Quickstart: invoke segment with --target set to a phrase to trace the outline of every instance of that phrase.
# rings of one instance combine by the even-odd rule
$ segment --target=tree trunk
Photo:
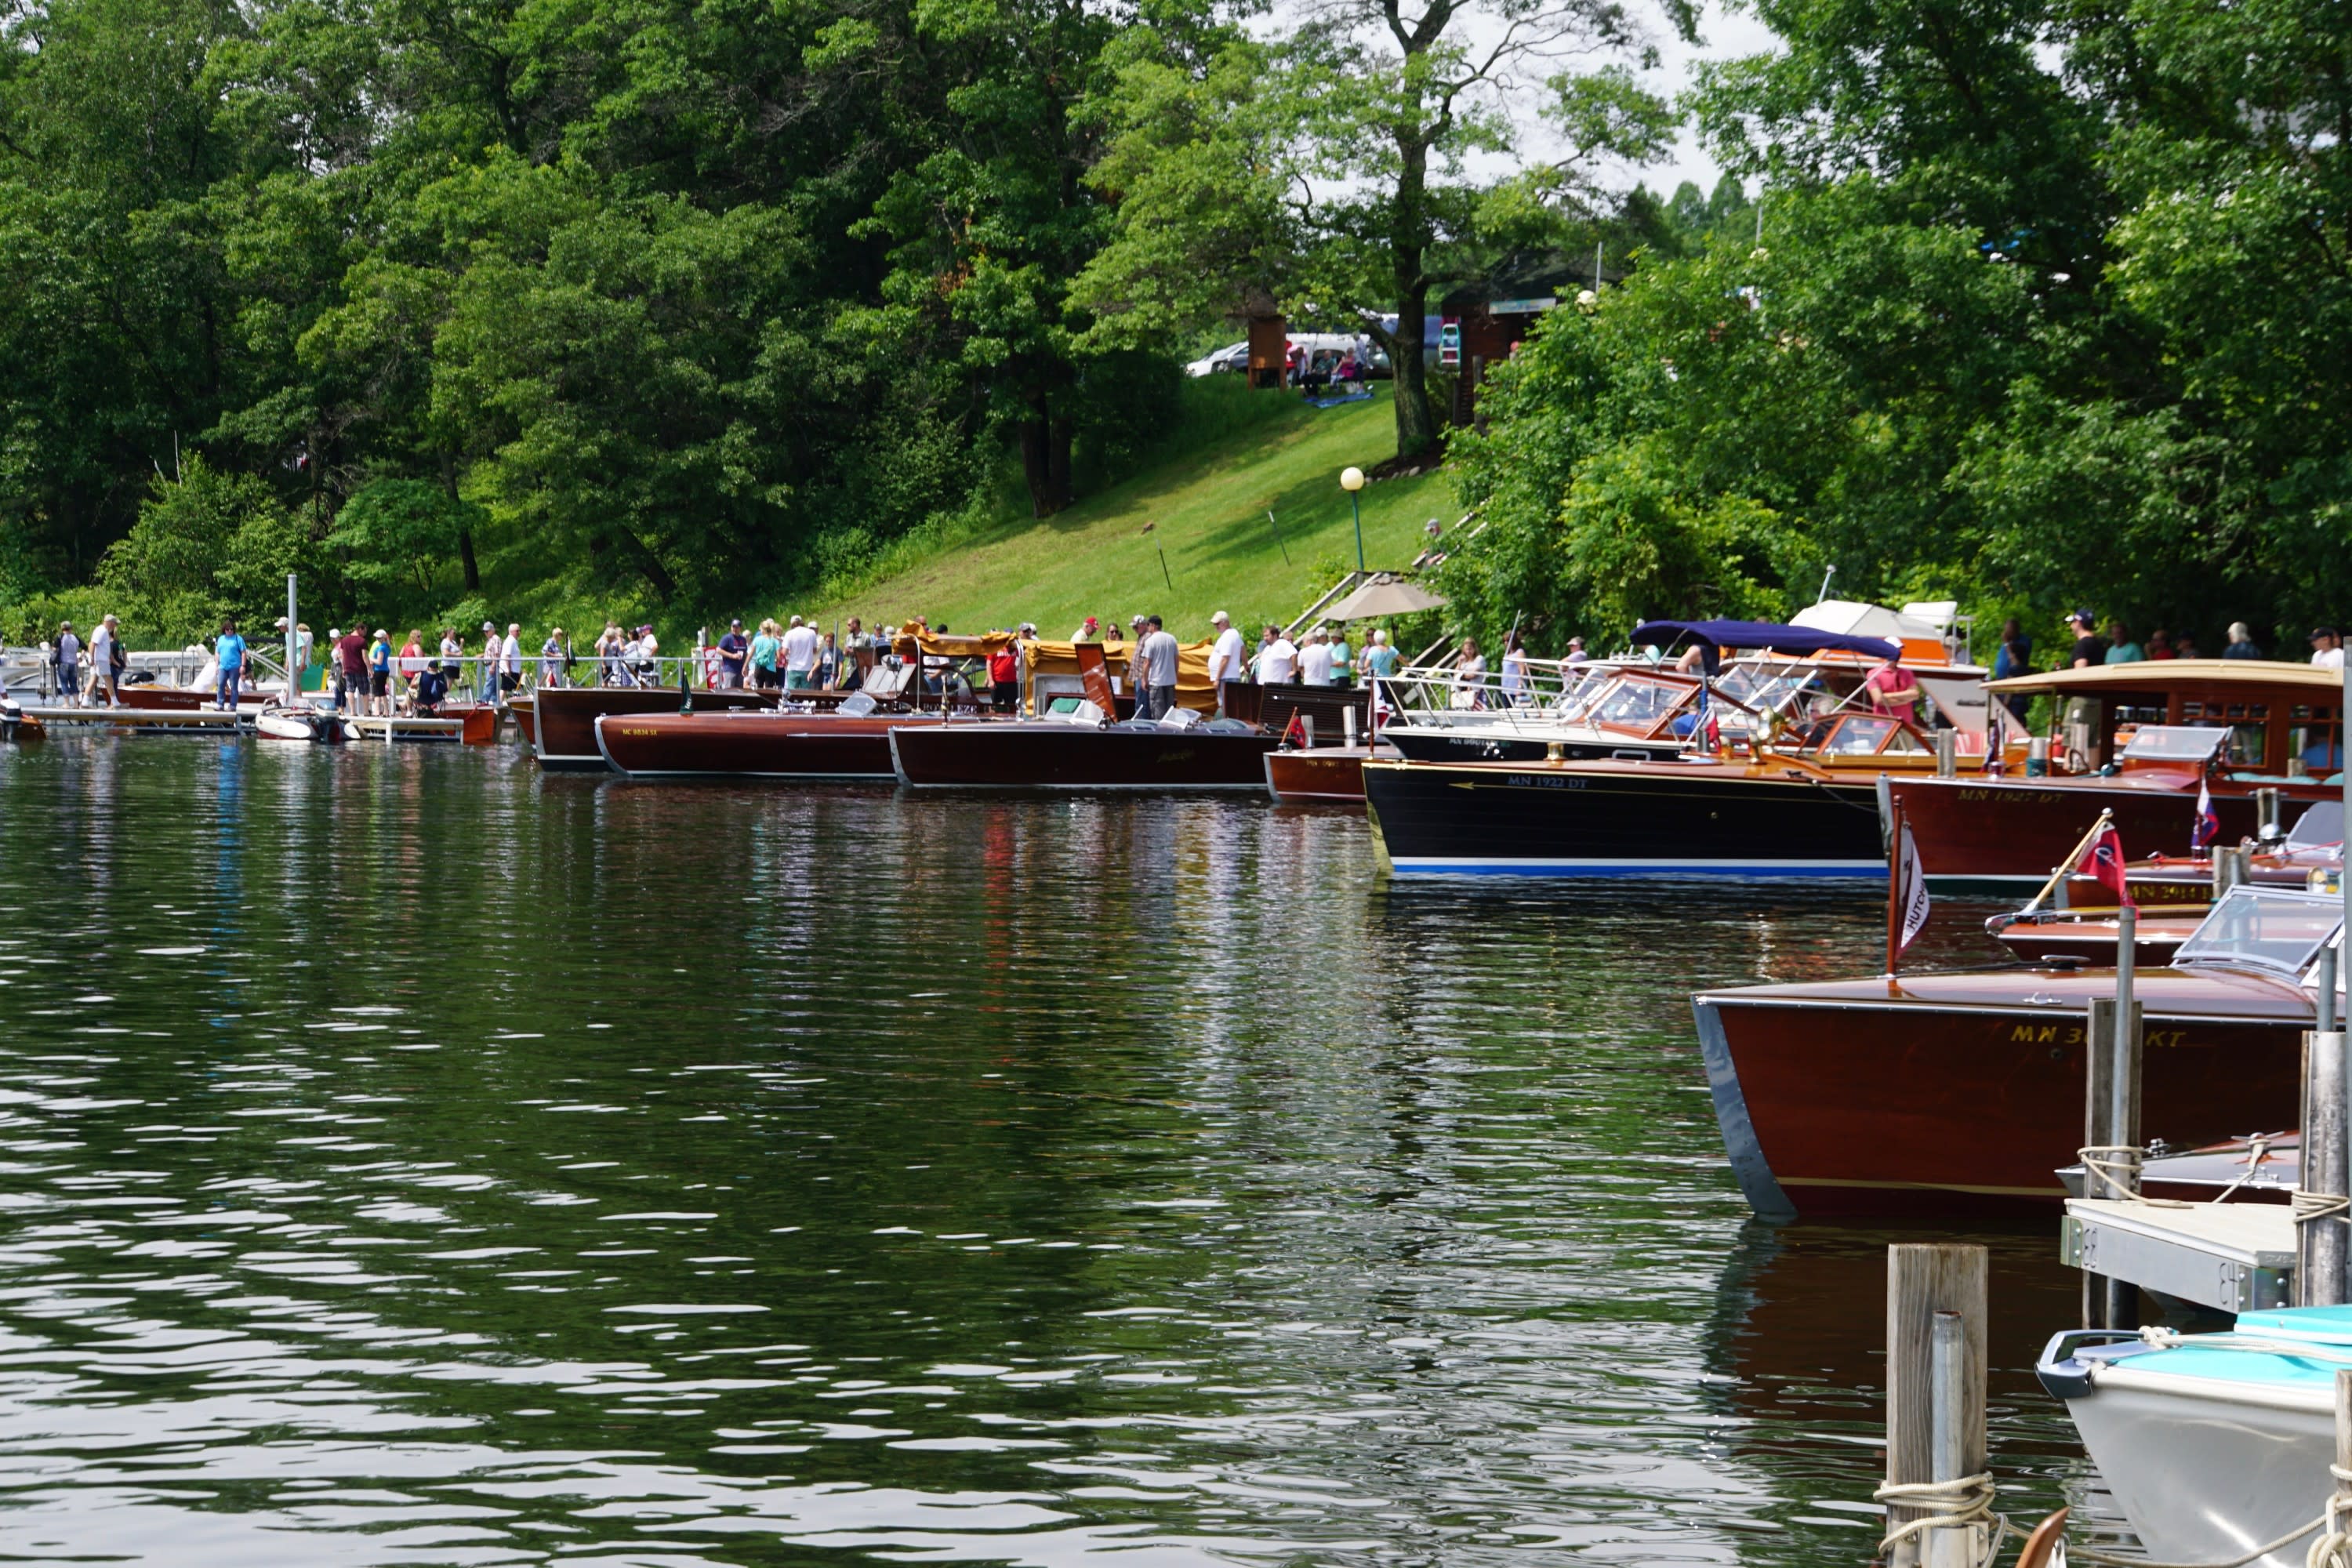
[[[1021,437],[1024,478],[1032,499],[1034,517],[1049,517],[1070,505],[1070,477],[1073,429],[1068,419],[1047,417],[1041,403],[1035,406],[1035,416],[1021,423]]]
[[[1423,270],[1428,230],[1425,205],[1426,145],[1415,138],[1400,137],[1400,170],[1391,232],[1391,246],[1397,298],[1398,325],[1391,351],[1399,459],[1419,457],[1437,445],[1438,436],[1428,405],[1424,355],[1427,283]]]
[[[666,604],[677,597],[676,581],[656,553],[635,531],[624,525],[616,525],[615,531],[621,542],[634,557],[638,570],[654,590],[658,600]]]
[[[460,526],[457,538],[465,590],[469,594],[478,593],[481,585],[478,562],[469,529]],[[453,458],[446,452],[441,455],[440,463],[445,489],[453,501],[460,500]]]

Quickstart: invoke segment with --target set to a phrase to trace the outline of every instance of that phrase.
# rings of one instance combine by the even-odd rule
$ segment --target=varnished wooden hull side
[[[1890,796],[1900,804],[1931,886],[2003,881],[2040,883],[2085,834],[2103,809],[2111,811],[2127,857],[2188,853],[2196,815],[2197,793],[2134,787],[2103,780],[1943,779],[1916,777],[1890,780]],[[2216,790],[2211,797],[2221,825],[2219,843],[2234,844],[2256,832],[2255,803],[2251,795]],[[2282,791],[2282,826],[2288,826],[2326,787],[2311,784]]]
[[[803,714],[733,713],[684,715],[679,714],[605,715],[595,723],[602,756],[615,770],[634,777],[749,776],[775,778],[893,780],[888,731],[904,718],[854,718]]]
[[[1362,748],[1336,747],[1268,752],[1263,760],[1268,792],[1276,802],[1362,805],[1362,763],[1366,753]]]
[[[1138,731],[1039,724],[902,724],[890,732],[897,777],[909,787],[1001,790],[1109,790],[1166,793],[1242,792],[1265,794],[1264,757],[1280,743],[1276,735]]]
[[[596,746],[595,719],[606,714],[677,713],[683,702],[676,689],[586,687],[541,689],[534,696],[533,751],[540,766],[545,769],[603,771],[608,766]],[[695,691],[691,698],[697,711],[719,711],[773,706],[772,698],[751,691]]]
[[[516,724],[519,736],[523,745],[536,748],[536,698],[532,697],[510,701],[509,710]]]
[[[1601,735],[1580,737],[1567,731],[1555,740],[1498,728],[1432,726],[1419,729],[1401,726],[1382,731],[1382,737],[1408,759],[1428,762],[1538,762],[1554,754],[1569,760],[1604,758],[1639,752],[1662,762],[1682,751],[1687,743],[1679,738],[1663,742],[1646,742],[1633,738]]]
[[[1398,876],[1502,875],[1581,878],[1643,876],[1751,878],[1881,878],[1885,874],[1873,784],[1750,777],[1727,768],[1664,762],[1589,773],[1532,767],[1522,773],[1506,765],[1371,764],[1362,769],[1367,803],[1389,868]]]
[[[2084,1013],[2074,1009],[1742,1003],[1735,993],[1700,995],[1694,1005],[1727,1153],[1752,1205],[1765,1216],[1938,1217],[2047,1212],[2066,1195],[2054,1171],[2074,1162],[2084,1137]],[[2296,1121],[2303,1018],[2147,1016],[2143,1076],[2143,1126],[2147,1135],[2190,1145]]]

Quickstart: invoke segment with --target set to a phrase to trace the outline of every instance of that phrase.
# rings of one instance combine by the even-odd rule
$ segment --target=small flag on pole
[[[1897,956],[1911,944],[1928,921],[1932,908],[1923,867],[1907,821],[1899,826],[1897,841],[1896,898],[1901,914],[1896,949]]]
[[[2136,907],[2128,889],[2126,860],[2118,832],[2110,825],[2095,837],[2077,868],[2090,876],[2115,893],[2120,905]]]
[[[2218,815],[2211,802],[2209,784],[2201,780],[2192,836],[2192,851],[2204,848],[2214,842],[2219,833]]]

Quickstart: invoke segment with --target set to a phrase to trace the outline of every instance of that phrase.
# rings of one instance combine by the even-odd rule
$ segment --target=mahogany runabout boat
[[[677,689],[655,687],[542,688],[534,695],[530,736],[535,756],[541,769],[604,771],[608,765],[597,744],[594,721],[605,714],[677,714],[688,701]],[[774,695],[745,690],[698,690],[690,693],[690,704],[697,712],[774,707]]]
[[[856,716],[791,710],[740,710],[711,713],[603,714],[593,724],[599,751],[611,768],[632,777],[731,776],[890,781],[895,777],[889,739],[891,728],[907,723],[905,716]]]
[[[1370,757],[1393,758],[1399,754],[1393,747],[1360,745],[1277,750],[1264,755],[1266,789],[1277,804],[1363,804],[1362,764]]]
[[[2280,827],[2291,826],[2310,803],[2339,793],[2323,781],[2339,766],[2343,677],[2336,670],[2261,660],[2152,661],[2055,671],[1991,683],[1995,694],[2050,698],[2053,714],[2081,713],[2053,749],[2053,774],[1890,780],[1889,800],[1899,800],[1931,887],[2041,880],[2101,810],[2108,811],[2130,852],[2185,852],[2190,845],[2200,787],[2210,792],[2224,844],[2257,834],[2255,795],[2265,787],[2280,791]]]
[[[1262,759],[1280,744],[1279,737],[1228,719],[1181,727],[1147,721],[1108,724],[1055,721],[900,723],[888,733],[897,777],[909,787],[1011,790],[1111,790],[1173,793],[1234,792],[1263,794],[1266,786]]]
[[[2066,1195],[2056,1173],[2083,1142],[2087,1004],[2116,990],[2113,971],[2067,968],[1916,975],[1701,992],[1693,1002],[1710,1087],[1730,1163],[1750,1205],[1762,1215],[1947,1215],[2044,1210]],[[2144,1013],[2143,1126],[2177,1144],[2215,1141],[2297,1120],[2303,1033],[2314,1026],[2315,1008],[2306,972],[2340,929],[2344,906],[2336,896],[2241,885],[2223,897],[2167,968],[2138,973],[2136,994]]]

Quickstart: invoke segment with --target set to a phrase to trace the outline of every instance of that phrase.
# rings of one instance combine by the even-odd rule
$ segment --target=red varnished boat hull
[[[1265,791],[1263,759],[1279,744],[1278,736],[1258,732],[1218,733],[1112,729],[1048,723],[989,723],[902,724],[890,732],[898,778],[911,787],[1010,790],[1126,790],[1174,793]]]
[[[2146,787],[2110,779],[1889,778],[1888,793],[1900,806],[1931,883],[2042,882],[2087,831],[2102,810],[2111,810],[2127,856],[2187,852],[2196,813],[2197,792],[2192,774],[2185,789]],[[2234,843],[2256,832],[2255,802],[2243,789],[2216,787],[2211,797],[2221,824],[2220,843]],[[2316,781],[2282,786],[2282,826],[2289,826],[2310,802],[2331,792]]]
[[[1786,987],[1701,994],[1696,1001],[1701,1040],[1728,1154],[1750,1203],[1766,1216],[1938,1217],[2046,1212],[2066,1195],[2054,1172],[2074,1162],[2084,1134],[2084,1013],[2076,994],[2114,988],[2112,975],[2063,976],[2031,971],[2011,974],[2013,992],[2056,998],[2046,1005],[1961,1007],[1898,1000],[1873,1005],[1850,985],[1842,998],[1790,999]],[[2174,1011],[2166,1006],[2169,969],[2142,974],[2147,1049],[2143,1070],[2143,1126],[2148,1135],[2188,1144],[2294,1123],[2298,1106],[2302,1034],[2313,1024],[2308,1001],[2287,985],[2258,986],[2237,1006]]]
[[[533,750],[541,769],[605,771],[608,765],[597,747],[594,721],[604,714],[677,713],[683,703],[679,693],[672,688],[583,688],[541,689],[534,696]],[[694,691],[691,700],[696,711],[717,711],[772,707],[773,699],[757,692],[735,691]]]
[[[1265,754],[1264,766],[1268,791],[1278,803],[1363,804],[1362,763],[1367,755],[1396,756],[1393,748],[1340,747],[1273,751]]]
[[[605,715],[595,723],[598,743],[606,763],[626,775],[660,777],[743,776],[782,778],[893,780],[889,731],[907,721],[901,717],[848,717],[810,713],[747,711],[687,715],[673,713]]]

